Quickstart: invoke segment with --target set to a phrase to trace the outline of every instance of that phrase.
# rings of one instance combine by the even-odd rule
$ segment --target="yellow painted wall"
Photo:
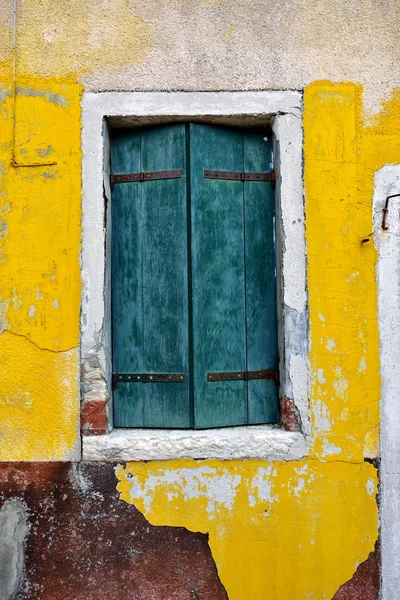
[[[189,461],[121,465],[117,470],[121,500],[135,504],[153,524],[181,526],[209,533],[210,545],[220,576],[231,600],[329,600],[373,549],[377,537],[376,470],[363,457],[378,455],[379,423],[379,366],[374,244],[360,242],[370,231],[374,172],[386,164],[400,162],[400,94],[396,89],[375,117],[364,123],[361,86],[355,84],[315,81],[305,87],[304,150],[309,301],[312,435],[309,457],[294,463]],[[22,4],[16,103],[15,147],[17,164],[56,163],[48,166],[11,166],[13,102],[10,17],[0,23],[9,44],[1,54],[3,79],[0,86],[0,362],[0,460],[67,460],[76,458],[79,444],[79,346],[81,198],[80,100],[83,74],[90,72],[94,88],[99,68],[104,89],[108,69],[113,73],[143,61],[152,49],[149,44],[151,24],[121,3],[116,27],[125,42],[124,53],[115,45],[116,31],[99,48],[95,38],[87,42],[87,30],[101,31],[102,9],[97,1],[92,21],[77,11],[76,30],[69,36],[67,20],[52,22],[52,3],[42,3],[46,25],[40,39],[33,34],[41,27],[31,1]],[[154,41],[154,57],[161,52]],[[236,24],[229,37],[235,41]]]
[[[18,165],[37,163],[56,163],[45,166],[12,166],[12,124],[13,98],[12,81],[0,82],[0,332],[0,364],[2,373],[0,391],[0,460],[64,460],[76,457],[79,450],[79,319],[81,286],[79,260],[81,228],[81,179],[80,108],[81,86],[72,80],[50,81],[30,77],[18,79],[16,100],[15,157]]]
[[[341,584],[351,578],[357,565],[368,557],[377,537],[376,474],[374,467],[368,463],[324,462],[310,459],[292,463],[252,461],[218,462],[175,461],[166,463],[128,464],[117,469],[121,499],[133,504],[144,513],[151,524],[181,526],[193,531],[209,532],[209,544],[221,579],[230,600],[306,600],[330,600]]]

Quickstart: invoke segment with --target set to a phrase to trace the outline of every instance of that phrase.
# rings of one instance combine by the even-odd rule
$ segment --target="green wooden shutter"
[[[241,181],[208,180],[204,178],[204,169],[232,171],[243,171],[243,137],[241,131],[232,131],[206,125],[190,125],[190,145],[192,240],[193,329],[194,396],[195,400],[195,427],[215,427],[247,423],[247,387],[245,381],[207,381],[207,372],[240,371],[245,369],[246,358],[245,311],[243,186]]]
[[[275,256],[274,247],[274,194],[269,182],[216,180],[204,179],[204,169],[223,171],[272,171],[272,143],[261,133],[251,133],[205,125],[191,124],[190,129],[190,144],[192,243],[193,327],[193,347],[195,428],[203,428],[278,421],[278,390],[275,380],[227,381],[207,381],[207,373],[214,372],[254,371],[264,369],[278,369]]]
[[[247,352],[247,370],[278,369],[278,356],[276,288],[275,225],[275,203],[274,192],[269,182],[260,182],[246,181],[242,184],[244,195],[245,236],[246,310]],[[253,424],[275,422],[279,420],[278,387],[275,380],[248,380],[248,423]],[[273,170],[272,155],[272,140],[266,138],[265,134],[244,132],[243,137],[243,166],[245,172],[269,172]]]
[[[275,258],[274,245],[274,195],[270,183],[261,181],[249,182],[204,179],[204,170],[239,171],[272,171],[272,146],[263,133],[193,124],[189,126],[175,125],[119,134],[112,143],[112,173],[125,173],[182,168],[182,179],[116,184],[112,199],[113,367],[117,373],[185,373],[185,383],[118,384],[114,394],[114,421],[116,426],[133,427],[204,428],[278,421],[278,389],[274,380],[229,381],[207,381],[207,373],[276,369],[278,365]]]
[[[190,385],[188,335],[187,230],[186,165],[185,125],[179,124],[170,126],[123,133],[113,138],[111,164],[113,173],[125,173],[182,169],[182,178],[116,184],[112,196],[112,306],[113,330],[113,371],[119,373],[144,373],[149,374],[182,373],[185,377],[184,383],[118,383],[114,392],[114,422],[117,427],[166,427],[187,428],[191,426],[189,393]]]

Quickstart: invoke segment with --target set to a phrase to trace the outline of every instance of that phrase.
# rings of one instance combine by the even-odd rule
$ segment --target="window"
[[[112,240],[112,309],[114,425],[118,427],[182,428],[204,428],[272,423],[279,421],[277,376],[278,370],[275,237],[275,202],[272,181],[272,131],[265,129],[241,129],[202,124],[176,124],[132,130],[115,130],[111,142],[111,169],[114,183],[111,202]],[[122,174],[131,174],[130,181],[117,176]]]
[[[82,284],[81,337],[80,341],[83,436],[82,441],[82,456],[84,460],[163,460],[181,458],[297,460],[306,454],[310,430],[310,416],[308,399],[306,254],[305,240],[302,162],[302,94],[294,91],[258,91],[249,92],[84,92],[82,100],[82,185],[83,229],[81,262]],[[279,396],[285,409],[281,413],[282,423],[200,429],[177,429],[141,427],[115,428],[113,420],[112,362],[111,265],[111,220],[112,194],[110,187],[110,158],[111,138],[118,130],[195,121],[235,128],[271,126],[276,176],[275,203],[276,209],[277,297],[279,364]],[[101,415],[104,423],[103,434],[92,431],[92,422],[86,420],[93,410]],[[285,415],[293,409],[301,429],[290,429],[290,422],[285,425]],[[152,384],[141,384],[143,388],[151,388]],[[162,169],[172,166],[163,164]]]

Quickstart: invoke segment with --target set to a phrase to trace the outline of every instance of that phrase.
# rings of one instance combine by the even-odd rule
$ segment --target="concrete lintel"
[[[124,117],[177,116],[186,118],[191,117],[245,115],[259,115],[263,117],[279,114],[291,113],[301,118],[302,110],[302,94],[297,91],[274,91],[242,92],[111,92],[97,93],[89,92],[84,95],[83,104],[83,111],[89,111],[93,114],[97,113],[111,118],[115,117],[119,119]]]

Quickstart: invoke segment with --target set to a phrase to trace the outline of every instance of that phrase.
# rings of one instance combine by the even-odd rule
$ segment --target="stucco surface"
[[[21,73],[49,77],[76,74],[88,90],[168,90],[301,89],[316,79],[347,80],[364,85],[366,110],[378,111],[380,102],[400,80],[400,50],[397,42],[400,28],[400,4],[394,0],[358,0],[353,2],[324,0],[285,0],[281,2],[274,0],[164,0],[153,2],[142,0],[96,0],[92,2],[76,0],[66,3],[59,0],[18,0],[18,67]],[[4,42],[0,51],[0,61],[9,61],[12,41],[12,0],[1,0],[0,11]]]
[[[81,221],[81,95],[83,90],[187,90],[304,89],[304,170],[311,386],[307,392],[311,415],[309,455],[300,460],[276,464],[269,461],[200,461],[138,462],[118,467],[118,481],[107,484],[122,495],[116,505],[133,504],[156,526],[182,527],[207,534],[218,574],[231,600],[309,600],[330,600],[373,551],[378,533],[377,470],[363,459],[379,454],[379,338],[375,268],[377,256],[373,243],[362,242],[372,231],[373,174],[385,165],[400,163],[399,22],[400,5],[393,0],[340,2],[214,0],[146,3],[142,0],[51,1],[17,0],[16,79],[12,79],[13,2],[0,0],[0,66],[3,78],[0,96],[0,251],[1,305],[0,366],[5,373],[0,390],[1,460],[54,461],[79,459],[79,344]],[[16,477],[9,498],[19,497],[24,483]],[[113,569],[123,578],[117,555],[113,555]],[[52,576],[42,563],[43,578]],[[13,138],[17,164],[12,162]],[[89,368],[101,369],[95,360]],[[14,120],[13,93],[16,97]]]
[[[217,461],[185,461],[130,463],[117,469],[116,474],[120,481],[118,488],[124,501],[135,505],[153,525],[181,525],[192,531],[208,532],[210,546],[220,577],[230,600],[306,600],[310,599],[330,600],[342,583],[351,578],[358,564],[367,559],[376,539],[377,521],[375,498],[376,472],[373,466],[364,462],[358,464],[341,462],[327,463],[305,460],[292,462],[234,461],[225,464]]]
[[[11,166],[13,138],[12,116],[13,110],[12,85],[10,81],[0,82],[0,226],[0,357],[1,368],[0,413],[0,460],[54,460],[79,458],[80,453],[79,432],[79,335],[80,276],[79,265],[80,239],[80,131],[79,116],[80,86],[68,80],[52,82],[28,78],[20,79],[16,92],[15,158],[19,167]],[[29,167],[32,163],[45,165]]]
[[[182,527],[153,527],[136,508],[121,501],[115,488],[116,480],[113,464],[94,464],[44,463],[0,463],[0,600],[114,600],[118,598],[129,600],[228,600],[220,580],[210,551],[207,534],[190,532]]]

